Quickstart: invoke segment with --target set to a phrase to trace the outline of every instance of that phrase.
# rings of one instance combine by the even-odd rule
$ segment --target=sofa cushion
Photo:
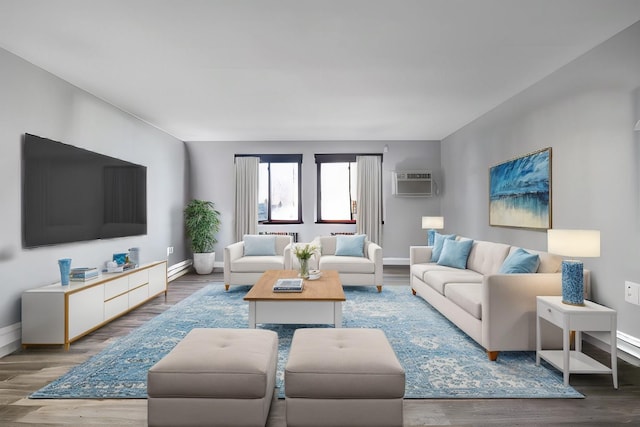
[[[561,267],[563,258],[558,255],[545,252],[527,249],[528,252],[538,254],[539,256],[539,265],[536,273],[557,273],[561,272]]]
[[[368,258],[360,257],[349,257],[334,255],[327,255],[320,258],[319,265],[320,270],[336,270],[342,273],[360,273],[371,274],[375,272],[375,263]]]
[[[441,234],[436,232],[434,238],[434,243],[432,251],[432,255],[431,262],[437,262],[441,254],[443,246],[445,240],[454,240],[456,236],[454,234],[446,235]]]
[[[444,295],[444,289],[448,283],[482,283],[483,277],[481,274],[467,269],[464,270],[453,268],[446,270],[434,270],[425,272],[423,276],[423,281],[439,293]]]
[[[363,234],[359,235],[340,235],[336,236],[336,246],[335,255],[339,256],[362,257],[364,256],[364,243],[366,235]]]
[[[283,256],[280,256],[256,256],[242,257],[231,262],[231,271],[236,272],[263,272],[267,270],[280,270],[284,268],[284,260]]]
[[[276,255],[276,235],[244,235],[243,239],[244,245],[244,256],[272,256]]]
[[[530,253],[519,247],[516,251],[511,252],[509,256],[505,260],[498,273],[504,274],[525,273],[534,273],[537,271],[539,263],[539,255]]]
[[[321,254],[322,256],[327,255],[335,255],[336,245],[336,236],[317,236],[312,243],[320,247]]]
[[[450,283],[446,285],[444,296],[477,319],[482,320],[482,287],[480,283]]]
[[[452,268],[450,267],[439,265],[436,263],[424,263],[420,264],[414,264],[410,266],[410,270],[411,274],[423,280],[424,274],[429,271],[444,270],[452,270]]]
[[[507,244],[476,240],[473,245],[467,261],[467,268],[475,271],[484,275],[494,274],[498,272],[509,252],[511,246]]]
[[[457,268],[466,269],[467,259],[473,243],[473,240],[462,240],[458,241],[454,240],[445,240],[443,246],[441,254],[436,264]]]

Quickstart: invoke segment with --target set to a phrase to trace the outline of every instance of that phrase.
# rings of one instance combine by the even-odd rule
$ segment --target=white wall
[[[624,280],[640,281],[640,168],[640,132],[633,132],[633,126],[640,117],[640,24],[639,22],[442,141],[442,165],[445,178],[442,208],[447,232],[457,233],[474,238],[515,244],[534,249],[546,250],[546,232],[488,226],[488,170],[493,165],[545,147],[552,147],[552,219],[554,228],[580,228],[601,230],[601,258],[584,260],[586,268],[592,270],[592,300],[618,310],[618,330],[635,337],[640,337],[640,307],[624,302]]]
[[[141,247],[141,262],[166,259],[166,248],[170,245],[176,247],[169,264],[186,259],[182,221],[182,209],[187,198],[187,163],[186,150],[182,142],[152,127],[0,48],[0,177],[0,198],[2,205],[0,212],[0,280],[2,291],[0,302],[0,348],[4,345],[2,332],[11,335],[21,318],[21,294],[24,290],[60,281],[57,259],[70,256],[73,266],[100,266],[116,252],[122,252],[133,246]],[[147,166],[147,186],[148,235],[60,245],[30,249],[22,249],[21,212],[21,144],[24,133],[34,134]]]
[[[432,171],[436,179],[440,182],[440,141],[339,141],[327,142],[305,141],[301,142],[187,142],[191,167],[192,197],[213,201],[221,212],[222,225],[216,250],[216,260],[220,263],[223,259],[222,249],[233,241],[234,193],[234,154],[245,154],[303,153],[302,188],[303,225],[261,225],[258,230],[293,231],[299,232],[299,240],[303,242],[312,240],[316,235],[325,235],[333,231],[355,231],[355,225],[315,224],[316,212],[316,166],[313,154],[327,153],[383,153],[383,198],[384,202],[383,253],[385,258],[408,258],[408,249],[410,245],[425,244],[425,231],[421,229],[421,215],[440,215],[440,197],[422,198],[398,198],[391,195],[391,171],[398,169],[427,169]],[[390,147],[387,153],[382,152],[386,143]]]

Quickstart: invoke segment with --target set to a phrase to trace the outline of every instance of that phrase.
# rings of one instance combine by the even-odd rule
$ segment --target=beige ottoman
[[[249,329],[193,329],[173,350],[151,368],[148,373],[148,426],[264,426],[267,420],[274,390],[278,347],[278,335],[272,331]]]
[[[403,423],[402,405],[405,388],[405,373],[384,333],[376,329],[310,329],[296,329],[293,338],[285,371],[286,420],[288,427],[309,426],[327,427],[334,426],[401,427]]]

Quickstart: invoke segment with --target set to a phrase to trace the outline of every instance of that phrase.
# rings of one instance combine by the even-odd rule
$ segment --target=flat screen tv
[[[146,184],[146,167],[59,142],[25,133],[22,154],[22,212],[23,246],[27,248],[48,245],[147,234]]]

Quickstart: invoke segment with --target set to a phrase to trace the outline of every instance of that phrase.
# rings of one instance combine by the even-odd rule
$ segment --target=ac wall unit
[[[429,171],[419,170],[413,170],[411,171],[394,171],[392,177],[392,194],[397,197],[432,197],[432,176]]]

